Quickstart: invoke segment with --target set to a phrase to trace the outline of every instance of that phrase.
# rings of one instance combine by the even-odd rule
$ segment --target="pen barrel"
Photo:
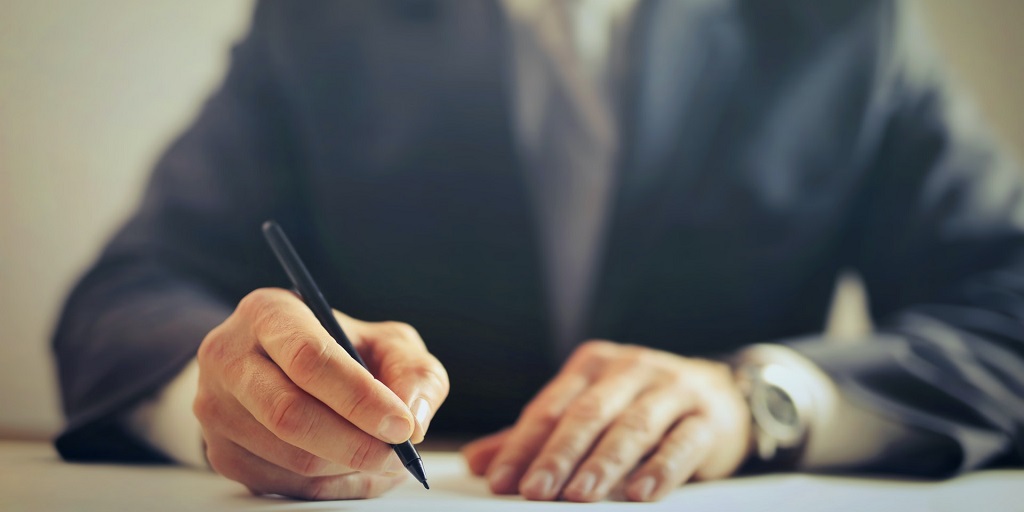
[[[275,221],[269,220],[263,224],[262,229],[265,237],[272,250],[288,276],[295,289],[320,323],[344,350],[363,367],[367,368],[366,364],[354,347],[341,327],[333,313],[333,309],[329,305],[313,279],[307,268],[281,227]]]
[[[262,227],[263,233],[272,250],[304,302],[324,328],[347,353],[363,367],[369,369],[352,344],[338,322],[331,308],[303,262],[280,226],[272,220],[267,220]],[[391,445],[404,466],[420,482],[428,489],[422,460],[410,441],[399,444]]]
[[[391,445],[402,463],[405,467],[425,488],[429,489],[427,482],[422,460],[418,453],[410,441],[403,442],[405,443]]]
[[[391,445],[401,461],[406,467],[418,460],[421,460],[421,458],[413,446],[412,443],[407,441],[407,442]]]

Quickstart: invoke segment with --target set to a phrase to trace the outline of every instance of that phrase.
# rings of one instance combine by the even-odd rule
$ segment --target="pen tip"
[[[418,457],[406,463],[406,467],[415,478],[419,482],[427,489],[429,488],[421,459]]]

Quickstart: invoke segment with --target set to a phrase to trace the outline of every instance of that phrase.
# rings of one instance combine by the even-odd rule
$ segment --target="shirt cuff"
[[[199,371],[197,361],[193,358],[189,364],[169,383],[152,398],[140,404],[129,414],[126,426],[130,432],[180,464],[200,468],[208,468],[203,448],[201,427],[192,410],[192,405],[198,389],[198,375]]]
[[[787,380],[802,389],[786,390],[792,394],[806,396],[811,404],[809,418],[807,418],[808,436],[801,458],[797,464],[797,469],[809,471],[829,471],[856,468],[870,463],[881,458],[889,445],[913,440],[913,433],[908,427],[853,404],[843,396],[831,378],[812,361],[795,350],[786,346],[773,344],[757,344],[738,352],[736,361],[740,364],[774,364],[786,368],[792,378]]]

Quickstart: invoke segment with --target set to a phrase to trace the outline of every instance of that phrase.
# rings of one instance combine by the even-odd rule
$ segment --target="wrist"
[[[735,369],[737,382],[746,400],[751,420],[747,462],[751,465],[766,469],[785,470],[796,468],[803,451],[809,432],[809,418],[813,405],[805,389],[792,372],[783,366],[772,363],[744,363]]]
[[[740,352],[733,362],[734,377],[746,401],[751,421],[747,463],[747,468],[758,471],[795,469],[799,465],[818,411],[814,394],[815,382],[801,365],[800,357],[784,346],[758,345]]]

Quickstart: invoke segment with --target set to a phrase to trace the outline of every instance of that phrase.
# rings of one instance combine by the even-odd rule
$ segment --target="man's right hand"
[[[449,392],[448,376],[439,361],[429,353],[417,332],[409,325],[394,322],[372,323],[360,321],[335,312],[341,325],[370,368],[365,370],[338,345],[296,295],[284,289],[258,289],[242,299],[231,316],[207,335],[198,351],[199,385],[193,409],[203,428],[207,458],[213,470],[248,487],[255,494],[276,494],[305,499],[341,499],[374,497],[396,486],[408,474],[388,443],[421,442],[431,418]]]

